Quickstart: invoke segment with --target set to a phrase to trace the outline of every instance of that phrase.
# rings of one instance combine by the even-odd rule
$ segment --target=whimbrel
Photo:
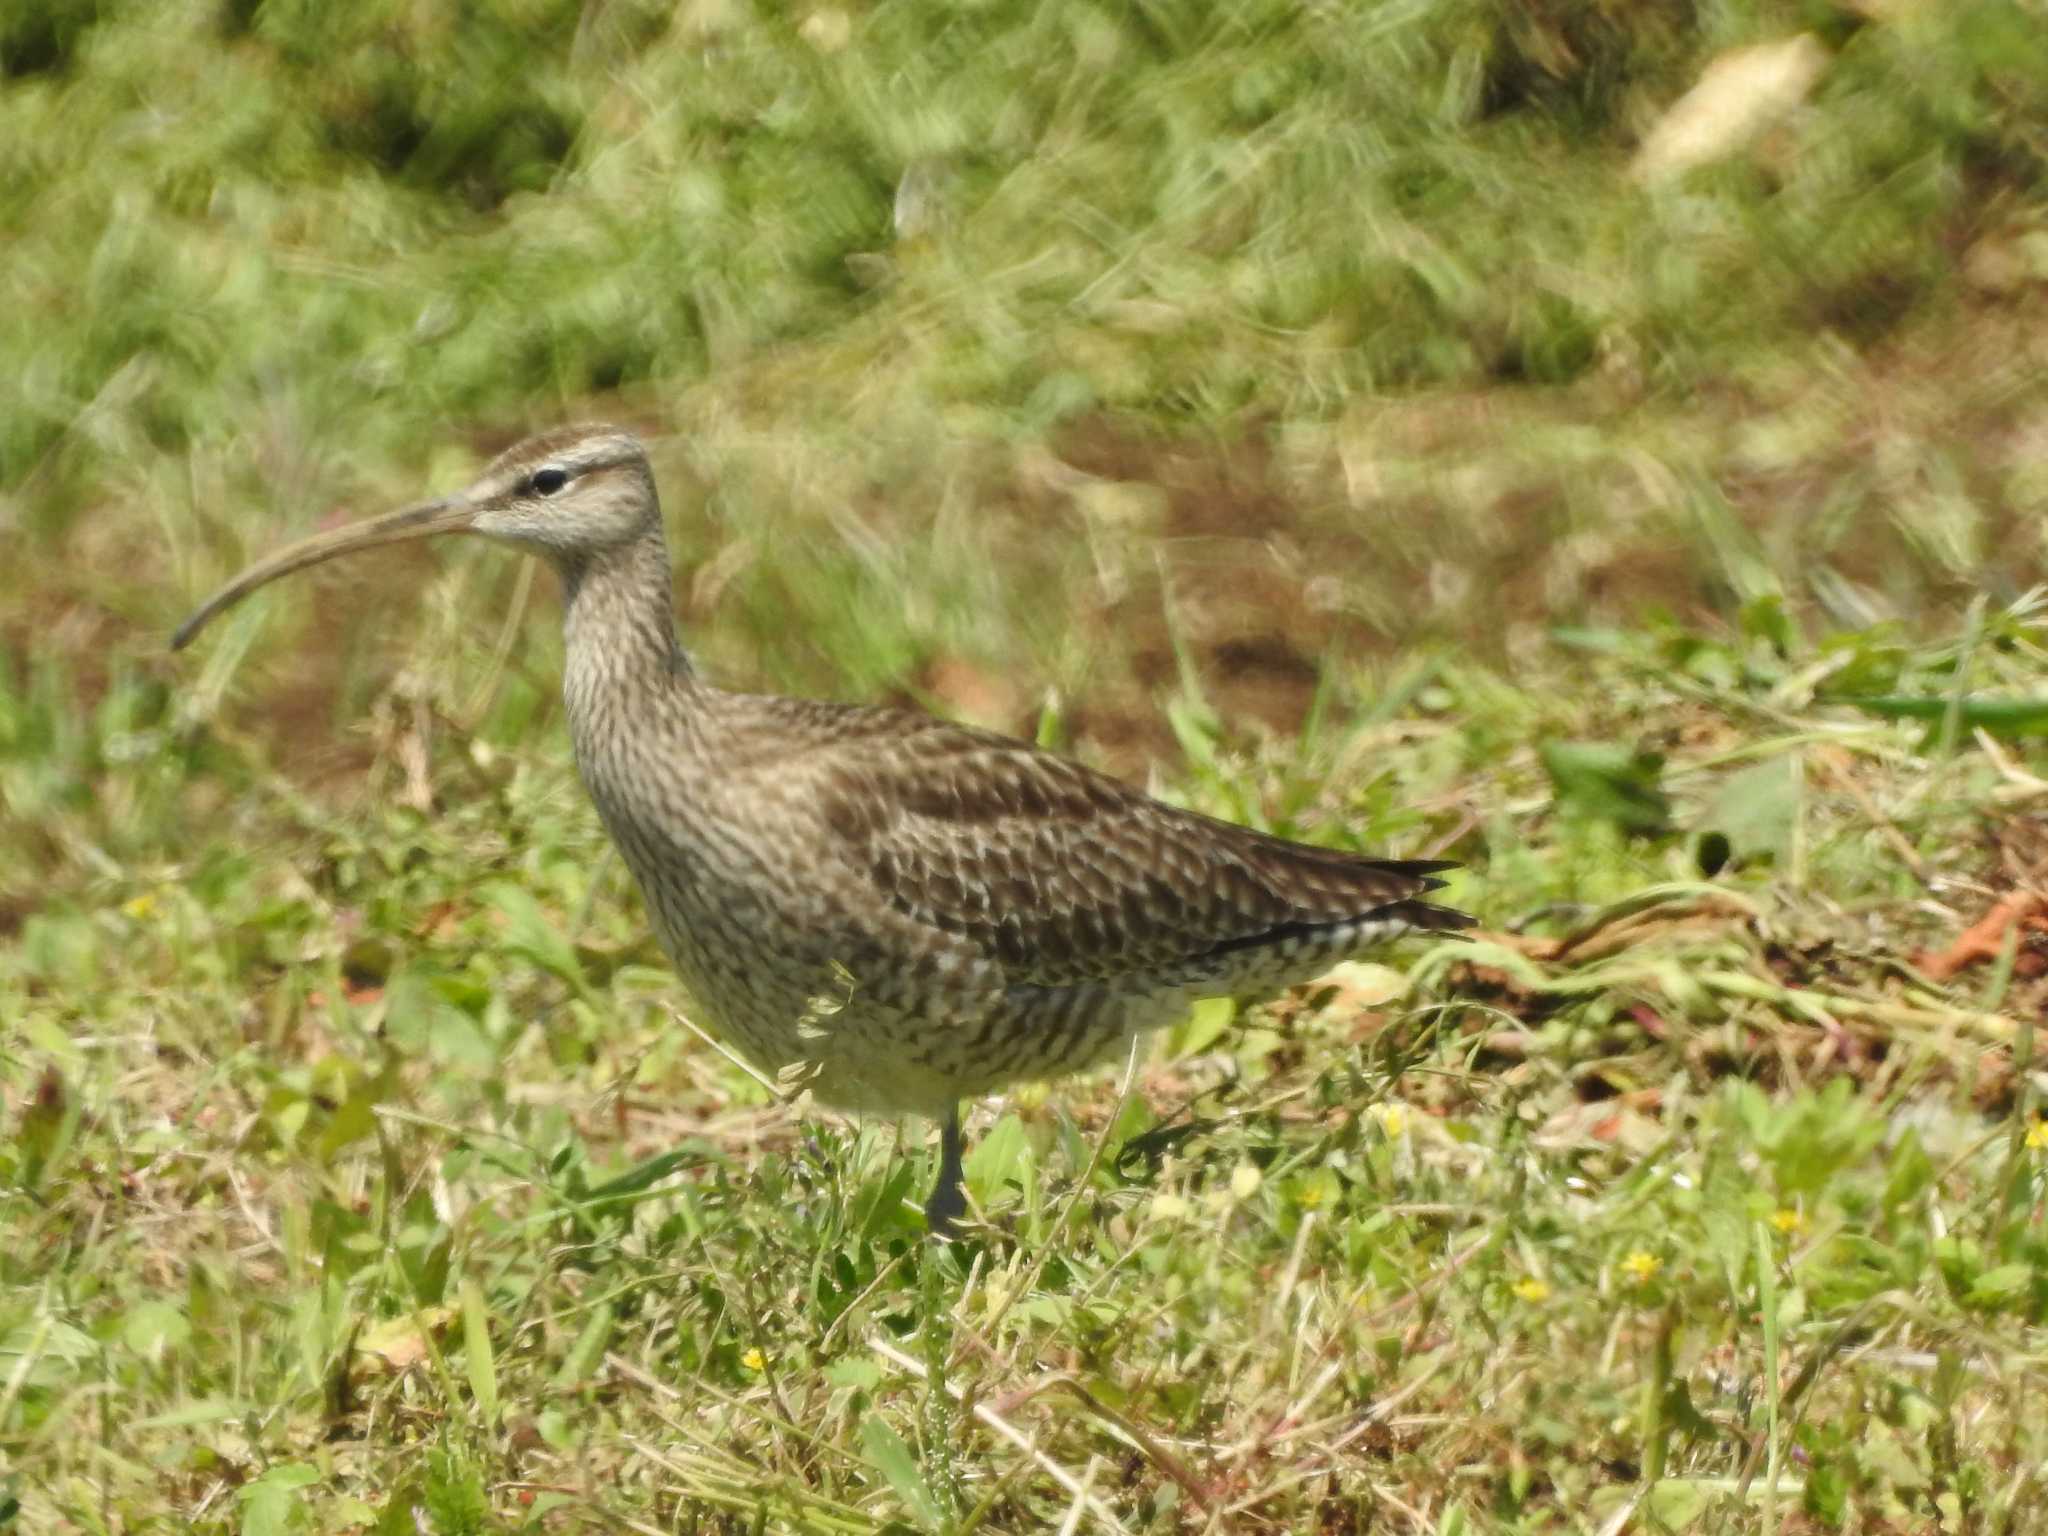
[[[246,570],[207,600],[175,633],[175,649],[247,592],[317,562],[385,543],[451,533],[480,534],[545,558],[559,574],[564,601],[566,709],[577,765],[598,812],[638,882],[661,942],[695,1003],[727,1041],[767,1074],[799,1076],[823,1103],[848,1110],[927,1115],[942,1127],[940,1169],[925,1215],[939,1234],[965,1212],[958,1105],[1009,1083],[1065,1073],[1117,1056],[1136,1034],[1174,1023],[1201,996],[1276,990],[1402,933],[1464,928],[1468,916],[1427,900],[1447,862],[1371,859],[1290,842],[1164,804],[1082,765],[1016,740],[910,711],[726,691],[702,679],[676,637],[669,561],[655,481],[641,443],[616,428],[588,425],[546,432],[505,451],[463,492],[302,540]]]

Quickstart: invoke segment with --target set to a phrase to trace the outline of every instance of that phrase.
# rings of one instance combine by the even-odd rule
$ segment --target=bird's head
[[[605,425],[565,427],[529,438],[502,453],[465,489],[452,495],[308,537],[251,566],[212,595],[176,630],[171,647],[181,649],[213,618],[252,591],[280,577],[348,553],[385,544],[456,533],[483,535],[547,557],[559,566],[572,566],[643,538],[660,528],[659,504],[646,452],[632,434]]]

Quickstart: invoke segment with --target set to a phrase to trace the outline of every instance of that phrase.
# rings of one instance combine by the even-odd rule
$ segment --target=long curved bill
[[[477,508],[464,497],[443,498],[308,537],[249,567],[213,594],[178,627],[170,641],[173,652],[183,648],[215,617],[254,590],[278,578],[340,556],[381,545],[470,530]]]

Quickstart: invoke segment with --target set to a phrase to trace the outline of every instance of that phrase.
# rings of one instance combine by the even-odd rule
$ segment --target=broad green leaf
[[[10,1379],[19,1373],[24,1384],[45,1387],[70,1382],[87,1365],[100,1359],[100,1344],[81,1330],[46,1314],[32,1321],[23,1323],[0,1338],[0,1379]]]
[[[1872,1425],[1857,1452],[1866,1473],[1902,1492],[1928,1487],[1929,1474],[1922,1458],[1925,1453],[1917,1445],[1909,1448],[1888,1425]]]
[[[374,1526],[374,1536],[420,1536],[420,1525],[416,1519],[416,1513],[424,1499],[423,1487],[416,1481],[404,1486],[387,1500]]]
[[[376,1124],[373,1099],[365,1092],[356,1092],[343,1100],[331,1115],[316,1144],[316,1153],[322,1162],[331,1162],[335,1155],[347,1147],[374,1134]]]
[[[1663,831],[1669,823],[1670,805],[1659,784],[1663,760],[1660,755],[1613,744],[1551,741],[1539,745],[1539,756],[1550,777],[1559,806],[1586,817],[1609,821],[1631,833],[1653,834]]]
[[[869,1462],[880,1471],[914,1519],[926,1530],[936,1530],[940,1524],[938,1514],[909,1446],[880,1416],[870,1413],[861,1420],[862,1442]]]
[[[1745,634],[1767,642],[1779,655],[1790,656],[1798,649],[1800,638],[1797,628],[1786,611],[1782,595],[1772,592],[1756,597],[1744,605],[1740,616],[1741,626]]]
[[[473,1279],[465,1278],[460,1287],[464,1332],[466,1373],[478,1407],[487,1423],[495,1423],[498,1416],[498,1386],[489,1328],[489,1313],[480,1287]]]
[[[1022,1121],[1015,1114],[1006,1114],[981,1138],[964,1159],[965,1177],[978,1202],[986,1209],[1011,1181],[1023,1182],[1028,1176],[1027,1170],[1032,1152]]]
[[[1972,1304],[1995,1306],[2011,1301],[2024,1293],[2032,1281],[2033,1273],[2031,1266],[2023,1263],[2014,1263],[1996,1267],[1977,1276],[1970,1286],[1966,1299]]]
[[[1675,1531],[1684,1530],[1705,1510],[1710,1498],[1709,1491],[1696,1480],[1684,1478],[1665,1478],[1649,1489],[1643,1508],[1659,1528]]]
[[[443,1449],[431,1453],[421,1498],[434,1536],[480,1536],[492,1526],[490,1504],[479,1469],[452,1451]]]
[[[1169,1032],[1167,1054],[1176,1059],[1201,1053],[1215,1043],[1228,1029],[1235,1018],[1236,1010],[1234,1000],[1228,997],[1201,999],[1194,1004],[1187,1018]]]
[[[506,881],[494,881],[484,886],[483,897],[504,919],[503,942],[507,951],[520,956],[580,989],[584,979],[574,947],[554,925],[529,891]]]
[[[871,1360],[855,1357],[847,1357],[835,1361],[825,1367],[822,1373],[825,1379],[835,1386],[849,1387],[871,1392],[881,1384],[882,1374],[880,1367]]]
[[[1736,858],[1782,857],[1789,848],[1799,797],[1799,783],[1791,756],[1780,756],[1737,772],[1724,780],[1698,823],[1702,830],[1722,833]]]
[[[148,1300],[131,1307],[123,1320],[122,1337],[124,1344],[137,1355],[154,1363],[161,1361],[165,1353],[182,1348],[191,1338],[191,1326],[180,1308],[159,1300]]]
[[[241,1536],[285,1536],[297,1524],[292,1517],[305,1507],[305,1497],[301,1491],[318,1483],[321,1475],[316,1467],[302,1463],[287,1463],[274,1466],[239,1490],[237,1497],[242,1506]]]

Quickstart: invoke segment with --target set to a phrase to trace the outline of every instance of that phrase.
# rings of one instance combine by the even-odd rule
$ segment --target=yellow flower
[[[1547,1299],[1551,1295],[1550,1287],[1542,1280],[1533,1276],[1525,1276],[1514,1283],[1510,1290],[1519,1299],[1530,1304],[1539,1303]]]
[[[156,906],[155,894],[144,892],[123,903],[121,910],[131,920],[144,920],[152,914]]]
[[[1404,1134],[1406,1121],[1405,1112],[1401,1105],[1385,1103],[1375,1106],[1374,1113],[1385,1136],[1390,1140],[1398,1139]]]
[[[756,1372],[762,1372],[765,1368],[765,1357],[762,1351],[757,1347],[746,1350],[741,1357],[741,1363],[746,1369]]]
[[[2048,1119],[2037,1119],[2026,1131],[2025,1143],[2028,1149],[2037,1151],[2048,1150]]]
[[[1262,1182],[1262,1172],[1255,1163],[1246,1162],[1238,1165],[1231,1175],[1230,1192],[1238,1201],[1247,1200],[1258,1191]]]
[[[1620,1262],[1619,1268],[1638,1286],[1645,1285],[1661,1270],[1663,1260],[1645,1250],[1635,1250],[1626,1255]]]
[[[1775,1211],[1771,1218],[1772,1225],[1780,1232],[1789,1236],[1804,1233],[1809,1225],[1803,1213],[1793,1208],[1785,1207]]]

